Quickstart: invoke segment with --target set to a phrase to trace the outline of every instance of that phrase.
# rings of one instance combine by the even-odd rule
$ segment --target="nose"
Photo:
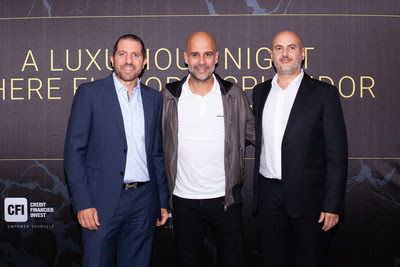
[[[204,59],[204,55],[200,55],[200,59],[198,60],[201,62],[199,62],[202,66],[204,64],[205,60]]]
[[[133,59],[133,56],[131,56],[127,55],[125,59],[126,63],[128,64],[132,63]]]
[[[282,51],[283,56],[286,56],[288,52],[288,50],[287,49],[289,48],[287,48],[282,49],[283,53]]]

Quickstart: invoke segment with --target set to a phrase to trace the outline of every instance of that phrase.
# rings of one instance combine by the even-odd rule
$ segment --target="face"
[[[147,61],[143,56],[141,51],[142,47],[140,42],[130,39],[121,39],[118,43],[118,47],[115,55],[110,58],[112,64],[114,68],[117,77],[125,87],[127,83],[134,82],[134,83],[142,71]]]
[[[188,68],[192,78],[198,81],[203,82],[208,81],[212,75],[215,69],[215,64],[218,63],[218,51],[216,51],[216,47],[213,38],[209,35],[205,33],[200,32],[194,34],[188,39],[187,48],[185,52],[184,51],[185,62],[188,66]]]
[[[292,32],[286,31],[280,33],[276,35],[272,43],[271,58],[278,73],[278,75],[292,75],[300,73],[302,60],[304,59],[304,49],[302,45],[301,41],[297,34]]]

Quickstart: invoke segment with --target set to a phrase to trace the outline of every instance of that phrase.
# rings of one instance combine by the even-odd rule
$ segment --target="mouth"
[[[129,72],[134,70],[135,69],[134,66],[129,65],[127,66],[125,65],[124,67],[123,65],[121,69],[126,72]]]
[[[279,61],[282,63],[290,63],[292,60],[288,58],[284,58]]]
[[[207,71],[210,69],[208,67],[202,66],[196,66],[195,69],[200,72],[202,73]]]

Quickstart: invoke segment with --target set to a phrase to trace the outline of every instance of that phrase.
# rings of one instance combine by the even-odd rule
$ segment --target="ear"
[[[267,48],[270,55],[271,60],[273,61],[273,56],[272,49]]]
[[[112,68],[114,68],[114,57],[112,56],[110,56],[110,60],[112,65]]]
[[[184,51],[184,60],[187,65],[188,65],[188,60],[189,62],[188,58],[188,54],[187,51]]]
[[[302,51],[302,60],[306,59],[305,58],[305,49],[303,46]]]
[[[144,58],[143,62],[142,69],[144,69],[146,64],[147,64],[147,58]]]
[[[217,64],[219,59],[219,53],[220,52],[216,51],[215,56],[215,64]]]

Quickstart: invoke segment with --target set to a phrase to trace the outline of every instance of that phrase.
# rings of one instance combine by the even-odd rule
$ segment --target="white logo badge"
[[[28,218],[28,210],[27,199],[25,198],[5,198],[4,203],[4,217],[6,222],[26,222]]]

